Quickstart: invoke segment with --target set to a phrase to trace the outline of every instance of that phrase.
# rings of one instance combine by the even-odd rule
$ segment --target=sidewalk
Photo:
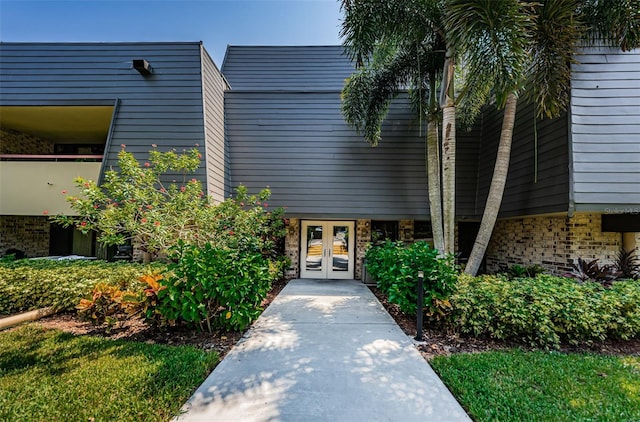
[[[198,389],[183,408],[186,413],[178,417],[178,421],[353,421],[469,421],[468,416],[412,344],[411,339],[401,330],[366,286],[358,281],[310,280],[291,280],[248,332]]]

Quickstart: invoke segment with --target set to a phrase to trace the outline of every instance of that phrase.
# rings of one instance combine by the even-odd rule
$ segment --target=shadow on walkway
[[[455,399],[368,288],[358,281],[297,279],[290,282],[185,405],[178,421],[443,421],[466,421],[470,420]]]

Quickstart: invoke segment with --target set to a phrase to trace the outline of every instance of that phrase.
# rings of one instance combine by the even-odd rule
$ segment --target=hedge
[[[575,280],[547,275],[540,275],[534,278],[518,278],[510,280],[503,276],[489,276],[473,277],[462,274],[450,299],[452,310],[448,317],[448,323],[455,329],[467,334],[522,341],[538,346],[557,348],[563,340],[573,344],[608,339],[630,339],[640,335],[640,282],[631,280],[616,282],[608,289],[595,282],[577,283]]]
[[[53,307],[59,310],[69,310],[74,309],[80,299],[90,294],[93,288],[98,282],[102,282],[125,287],[133,283],[137,283],[137,278],[143,274],[149,272],[149,266],[131,263],[109,263],[102,261],[63,261],[41,260],[20,260],[0,264],[0,315],[4,316],[16,313],[47,307]]]

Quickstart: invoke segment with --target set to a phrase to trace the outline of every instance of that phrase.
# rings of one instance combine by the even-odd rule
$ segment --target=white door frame
[[[301,235],[300,274],[301,278],[336,279],[354,279],[355,247],[355,221],[307,220],[301,221]],[[321,227],[322,239],[308,239],[308,226],[317,226]],[[334,226],[346,226],[348,231],[348,235],[345,239],[334,236]],[[343,259],[338,253],[346,247],[347,252],[346,261],[346,268],[336,265],[342,263],[337,260]],[[314,257],[307,257],[310,246],[309,241],[315,242],[314,253],[318,255]]]

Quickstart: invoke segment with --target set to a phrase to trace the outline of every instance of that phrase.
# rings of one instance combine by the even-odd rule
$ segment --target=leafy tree
[[[196,148],[179,154],[175,151],[161,152],[155,148],[149,152],[149,161],[140,164],[124,146],[118,154],[118,171],[110,170],[105,173],[105,182],[99,186],[93,181],[78,177],[75,182],[81,193],[81,197],[68,197],[71,207],[79,216],[54,215],[53,220],[66,226],[74,226],[84,234],[94,230],[98,235],[98,241],[107,245],[120,245],[131,242],[145,253],[145,261],[167,253],[168,249],[182,242],[200,247],[209,244],[215,247],[236,249],[241,252],[260,253],[270,258],[275,244],[283,234],[282,209],[269,210],[266,202],[271,192],[266,188],[257,195],[249,195],[245,186],[240,186],[235,197],[218,204],[205,194],[199,181],[188,176],[200,166],[201,156]],[[171,177],[181,178],[179,182]]]

